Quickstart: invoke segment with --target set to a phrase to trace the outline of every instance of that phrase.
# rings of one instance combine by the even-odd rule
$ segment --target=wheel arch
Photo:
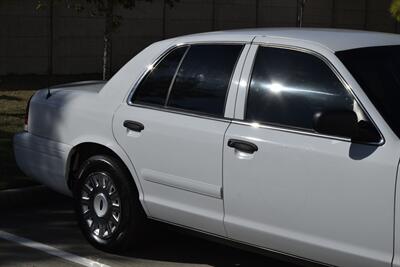
[[[66,171],[66,180],[68,187],[71,192],[74,184],[77,179],[77,175],[79,168],[84,161],[90,157],[96,155],[108,155],[113,157],[120,161],[126,169],[130,175],[139,195],[139,199],[147,215],[147,210],[144,204],[144,200],[143,191],[134,167],[131,161],[126,154],[118,145],[110,143],[106,144],[98,141],[85,141],[77,142],[72,148],[69,153],[67,162]]]

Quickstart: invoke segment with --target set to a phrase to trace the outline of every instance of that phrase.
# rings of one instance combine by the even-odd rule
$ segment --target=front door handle
[[[258,146],[250,142],[241,140],[233,139],[229,139],[228,144],[228,146],[236,149],[243,152],[247,153],[252,154],[257,151],[258,151]]]
[[[123,126],[130,130],[137,132],[141,132],[144,128],[144,125],[142,123],[134,121],[126,120],[125,122],[124,120]]]

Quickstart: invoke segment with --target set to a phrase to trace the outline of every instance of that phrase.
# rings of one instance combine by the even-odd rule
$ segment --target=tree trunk
[[[297,23],[297,27],[301,27],[300,28],[304,25],[303,24],[304,9],[306,2],[306,0],[298,0],[298,10]]]
[[[112,0],[108,0],[106,9],[105,14],[105,20],[104,41],[103,62],[103,80],[107,80],[110,79],[111,75],[111,64],[112,42],[113,20],[113,2]]]
[[[48,52],[48,74],[49,76],[53,75],[53,66],[54,38],[54,2],[55,1],[51,0],[49,2],[49,29],[48,27],[49,36],[48,47],[49,45]]]

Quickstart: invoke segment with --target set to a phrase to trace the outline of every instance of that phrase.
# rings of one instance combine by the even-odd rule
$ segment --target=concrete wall
[[[13,74],[44,74],[48,73],[61,74],[100,73],[102,69],[103,37],[104,22],[102,18],[90,16],[86,11],[78,13],[65,7],[61,1],[51,9],[36,10],[36,0],[0,0],[0,75]],[[181,0],[172,7],[166,6],[163,0],[153,0],[153,2],[138,1],[136,7],[132,10],[118,9],[114,12],[124,18],[122,25],[113,36],[112,67],[115,73],[122,65],[150,43],[165,38],[191,33],[215,30],[256,27],[296,26],[297,14],[297,0]],[[304,27],[326,27],[349,28],[391,32],[400,32],[399,24],[392,19],[387,11],[391,0],[308,0],[304,14]]]

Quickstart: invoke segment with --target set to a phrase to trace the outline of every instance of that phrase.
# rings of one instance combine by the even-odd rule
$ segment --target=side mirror
[[[359,121],[357,127],[356,132],[353,136],[352,138],[352,142],[357,143],[372,143],[377,144],[381,142],[382,138],[379,132],[373,124],[369,121]]]
[[[371,122],[367,121],[362,121],[358,122],[357,116],[354,111],[342,110],[336,111],[327,111],[316,113],[314,116],[314,129],[319,133],[350,138],[353,143],[359,143],[363,144],[370,143],[379,143],[381,140],[381,136],[377,129]]]
[[[354,111],[342,110],[336,111],[329,111],[319,112],[314,115],[314,129],[319,133],[330,135],[352,138],[356,132],[357,126],[357,121],[358,121],[356,113]]]

